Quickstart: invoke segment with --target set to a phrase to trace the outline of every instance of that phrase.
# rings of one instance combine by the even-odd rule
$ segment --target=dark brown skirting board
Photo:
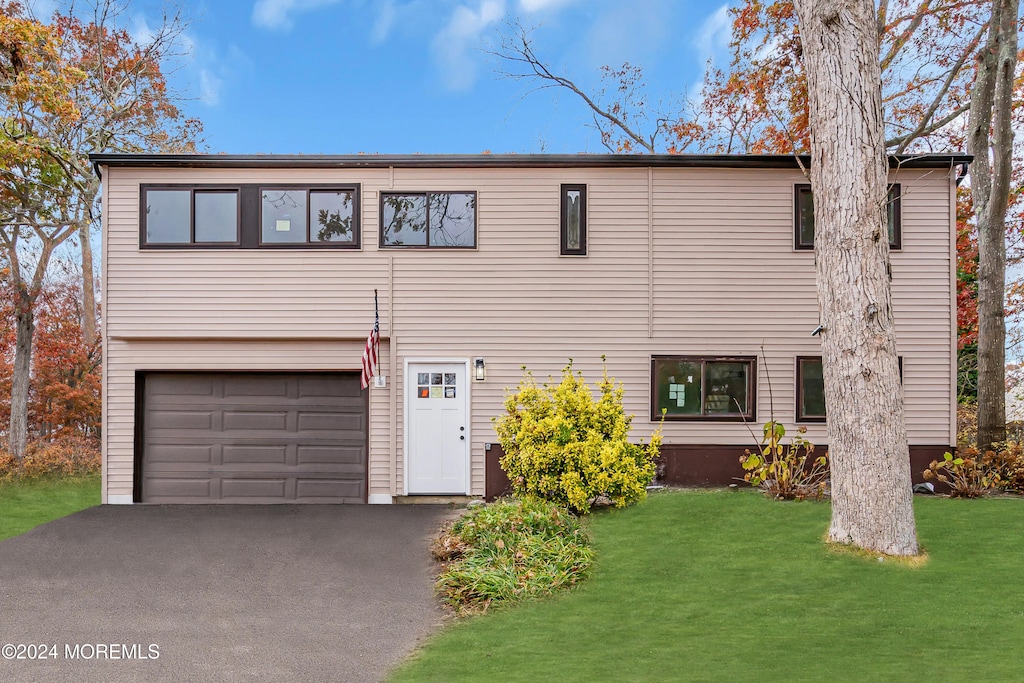
[[[664,466],[659,483],[680,486],[724,486],[742,480],[743,472],[739,459],[748,445],[713,445],[663,444],[661,450]],[[508,492],[509,481],[498,461],[503,453],[499,444],[495,443],[485,453],[486,470],[485,499],[491,500]],[[924,481],[922,472],[932,460],[941,459],[944,452],[951,450],[951,446],[939,445],[910,445],[911,470],[914,484]],[[815,452],[824,453],[828,447],[818,445]]]

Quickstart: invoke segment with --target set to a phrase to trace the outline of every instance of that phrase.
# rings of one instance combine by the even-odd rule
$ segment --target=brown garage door
[[[140,377],[142,401],[139,430],[142,436],[138,498],[145,503],[361,503],[366,501],[367,437],[368,410],[365,392],[360,391],[358,374],[148,373]]]

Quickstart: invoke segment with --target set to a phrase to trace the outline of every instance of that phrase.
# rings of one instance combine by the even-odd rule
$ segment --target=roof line
[[[735,168],[798,168],[811,164],[808,155],[676,155],[664,154],[642,155],[588,154],[565,155],[527,154],[426,155],[289,155],[181,154],[140,154],[100,153],[88,155],[95,165],[130,167],[288,168],[375,168],[398,167],[442,168],[519,167],[676,167]],[[947,168],[972,162],[973,156],[961,153],[893,155],[889,157],[890,168]]]

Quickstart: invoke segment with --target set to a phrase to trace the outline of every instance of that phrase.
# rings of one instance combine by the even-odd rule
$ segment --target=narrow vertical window
[[[797,357],[797,381],[796,386],[797,402],[796,422],[824,422],[826,417],[822,361],[821,357]]]
[[[586,255],[587,251],[586,220],[586,185],[572,184],[563,184],[561,188],[560,237],[561,246],[560,253],[564,255]]]

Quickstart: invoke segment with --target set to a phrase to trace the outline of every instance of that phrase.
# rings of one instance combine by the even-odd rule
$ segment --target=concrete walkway
[[[88,509],[0,543],[0,681],[378,681],[438,625],[443,615],[433,596],[429,540],[450,509],[427,505],[377,506],[107,506]],[[44,645],[48,660],[12,661],[8,644],[23,647],[13,654],[36,657]]]

